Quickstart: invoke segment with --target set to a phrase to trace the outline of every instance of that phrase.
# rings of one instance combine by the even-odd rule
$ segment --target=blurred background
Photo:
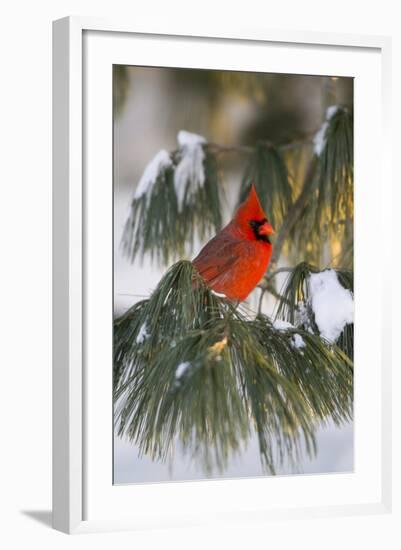
[[[135,190],[146,166],[160,149],[177,150],[177,132],[184,130],[204,136],[209,143],[236,147],[233,152],[218,156],[218,163],[223,189],[223,225],[229,221],[236,206],[247,157],[246,148],[260,141],[270,142],[277,146],[302,142],[310,145],[294,150],[288,164],[294,182],[304,171],[313,151],[313,141],[324,123],[328,106],[341,105],[353,109],[353,79],[330,76],[318,76],[233,72],[181,69],[115,66],[113,84],[114,108],[114,314],[118,317],[137,301],[149,295],[166,269],[146,257],[130,262],[121,252],[121,237]],[[114,437],[114,483],[129,483],[205,478],[205,473],[183,456],[178,446],[171,464],[161,464],[139,456],[134,444]],[[353,426],[349,424],[340,429],[330,425],[317,433],[318,455],[313,460],[306,458],[299,465],[299,473],[321,473],[349,471],[353,469]],[[260,465],[256,441],[252,440],[241,456],[233,459],[223,474],[213,472],[213,477],[246,477],[264,475]],[[287,265],[315,258],[311,250],[309,258],[306,248],[297,250],[285,250],[278,265]],[[338,243],[333,239],[319,253],[319,259],[327,266],[338,253]],[[274,300],[266,294],[262,310],[268,314],[274,306]],[[205,242],[195,241],[193,249],[188,251],[188,257],[193,259]],[[249,306],[256,308],[260,292],[257,288],[249,298]],[[276,279],[278,288],[283,282],[284,274]],[[283,467],[278,474],[294,473]]]

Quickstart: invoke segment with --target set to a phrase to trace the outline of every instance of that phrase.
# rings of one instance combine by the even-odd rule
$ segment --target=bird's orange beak
[[[275,232],[271,224],[269,224],[266,220],[258,229],[258,233],[261,235],[266,235],[268,236],[274,234]]]

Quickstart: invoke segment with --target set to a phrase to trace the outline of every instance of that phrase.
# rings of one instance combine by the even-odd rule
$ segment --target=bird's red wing
[[[241,260],[244,248],[244,243],[230,238],[224,239],[220,237],[219,239],[213,239],[203,248],[199,254],[193,261],[193,263],[199,273],[206,282],[213,285],[223,281],[229,272],[231,273],[233,266]]]

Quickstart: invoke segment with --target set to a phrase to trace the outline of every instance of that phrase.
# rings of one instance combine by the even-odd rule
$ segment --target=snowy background
[[[118,316],[138,300],[148,296],[165,271],[146,259],[131,264],[121,254],[120,242],[131,199],[145,192],[155,170],[169,161],[165,152],[177,149],[177,143],[189,141],[183,130],[202,135],[210,142],[224,144],[248,144],[262,137],[277,143],[295,135],[315,133],[314,150],[322,149],[325,107],[328,95],[327,78],[307,76],[273,75],[251,75],[238,79],[221,76],[219,80],[208,71],[197,71],[130,67],[128,73],[124,107],[115,118],[114,133],[114,313]],[[206,478],[205,474],[176,448],[173,461],[169,464],[154,462],[146,457],[138,457],[137,448],[130,442],[114,437],[114,483],[130,483],[196,479]],[[353,428],[352,423],[340,429],[330,424],[317,432],[318,455],[312,459],[305,458],[298,466],[297,473],[309,474],[352,471],[353,467]],[[213,472],[212,477],[247,477],[264,475],[260,465],[256,439],[252,439],[241,455],[234,457],[224,473]],[[240,159],[233,157],[224,164],[225,198],[225,222],[229,219],[237,197],[243,169]],[[348,79],[335,79],[336,101],[347,101],[352,93]],[[258,290],[249,297],[250,307],[256,307]],[[284,475],[295,472],[284,465],[277,473]],[[265,312],[270,312],[274,302],[268,300],[264,301]],[[191,257],[195,256],[203,244],[198,242]],[[326,117],[330,117],[333,113],[327,112]],[[268,94],[260,92],[267,88]]]

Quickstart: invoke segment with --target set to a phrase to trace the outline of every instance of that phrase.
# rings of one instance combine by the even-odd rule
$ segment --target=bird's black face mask
[[[260,240],[271,244],[271,242],[268,235],[264,233],[259,232],[261,227],[268,223],[267,219],[265,218],[262,220],[251,220],[249,223],[257,240]]]

